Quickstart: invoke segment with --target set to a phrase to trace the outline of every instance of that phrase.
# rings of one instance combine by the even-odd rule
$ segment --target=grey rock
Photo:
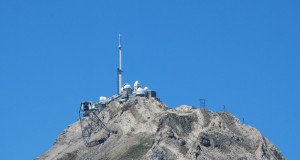
[[[256,129],[240,122],[236,117],[226,112],[215,113],[205,108],[198,109],[188,106],[183,106],[173,109],[168,108],[164,103],[155,99],[139,98],[130,99],[126,102],[121,103],[113,101],[97,115],[102,118],[107,127],[116,132],[113,134],[108,134],[105,130],[100,129],[92,133],[91,141],[94,142],[92,146],[86,146],[81,136],[81,129],[78,121],[66,128],[58,137],[52,147],[44,154],[36,158],[39,160],[54,160],[52,159],[65,160],[69,159],[76,160],[88,159],[91,160],[108,160],[112,159],[116,160],[137,159],[166,160],[170,159],[191,160],[231,159],[240,160],[266,159],[285,160],[283,154],[266,138]]]

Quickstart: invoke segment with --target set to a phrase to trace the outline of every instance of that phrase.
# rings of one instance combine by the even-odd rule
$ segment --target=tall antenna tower
[[[118,47],[119,53],[119,66],[117,70],[118,78],[118,85],[117,83],[118,90],[118,94],[121,94],[122,82],[122,51],[121,38],[121,34],[119,34],[119,43]]]

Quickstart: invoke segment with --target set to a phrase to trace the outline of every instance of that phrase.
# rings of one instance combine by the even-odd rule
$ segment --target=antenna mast
[[[118,47],[119,53],[119,66],[117,71],[118,75],[118,85],[117,83],[118,89],[118,94],[121,94],[122,82],[122,53],[121,38],[121,34],[119,34],[119,43]]]

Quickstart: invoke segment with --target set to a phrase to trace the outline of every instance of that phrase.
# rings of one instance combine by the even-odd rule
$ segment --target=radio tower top
[[[118,46],[119,54],[119,66],[117,71],[118,75],[118,94],[121,94],[122,82],[122,53],[121,38],[121,34],[119,34],[119,42]]]

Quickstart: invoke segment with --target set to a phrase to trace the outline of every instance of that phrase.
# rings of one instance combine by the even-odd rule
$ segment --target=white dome
[[[106,101],[108,99],[106,97],[102,96],[100,96],[99,100],[102,101]]]
[[[143,89],[142,88],[138,88],[137,91],[138,92],[143,92]]]
[[[144,95],[145,93],[143,89],[142,88],[138,88],[136,92],[136,95]]]
[[[140,86],[140,84],[137,80],[134,84],[134,87],[136,87]]]
[[[126,89],[127,89],[131,88],[130,84],[125,84],[123,88]]]
[[[147,91],[148,89],[148,87],[144,87],[144,90]]]

